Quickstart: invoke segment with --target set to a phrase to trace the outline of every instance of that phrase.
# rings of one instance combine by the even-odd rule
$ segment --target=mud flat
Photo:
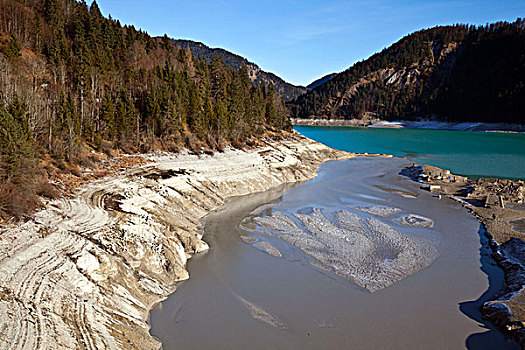
[[[83,186],[75,196],[47,203],[47,207],[22,224],[0,227],[0,349],[158,349],[162,344],[149,335],[148,315],[151,308],[175,290],[176,283],[189,277],[186,267],[187,260],[194,254],[209,249],[199,233],[200,218],[225,203],[227,197],[263,191],[285,183],[305,180],[314,177],[319,164],[325,161],[351,157],[348,153],[336,151],[296,134],[288,134],[283,140],[264,139],[265,147],[247,151],[229,149],[216,155],[168,154],[147,156],[149,163]],[[254,315],[278,326],[283,323],[245,298],[243,303]]]
[[[446,198],[439,200],[399,173],[408,162],[404,160],[358,158],[323,164],[316,178],[301,185],[232,199],[217,211],[206,216],[204,233],[211,250],[190,259],[188,267],[193,278],[180,284],[177,291],[151,312],[152,334],[162,340],[164,349],[349,349],[349,343],[355,349],[518,349],[518,345],[509,342],[489,323],[482,320],[479,308],[503,283],[503,274],[486,253],[485,235],[480,235],[480,223],[457,202]],[[280,258],[254,245],[264,241],[280,252]],[[416,193],[411,197],[403,196],[404,192]],[[386,190],[391,188],[403,190],[398,193]]]

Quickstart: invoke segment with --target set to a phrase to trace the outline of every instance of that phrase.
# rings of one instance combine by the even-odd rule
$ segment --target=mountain
[[[520,19],[512,23],[500,22],[478,27],[465,25],[441,26],[416,32],[405,37],[396,43],[325,82],[289,104],[293,116],[301,118],[359,119],[372,115],[385,120],[431,118],[438,120],[525,123],[525,26],[525,22]]]
[[[269,84],[273,84],[277,93],[281,95],[285,101],[290,101],[295,99],[301,95],[307,92],[307,88],[300,86],[296,86],[286,82],[284,80],[272,73],[261,70],[259,66],[238,55],[221,48],[211,48],[202,43],[189,40],[176,39],[172,39],[172,42],[183,48],[189,48],[195,57],[204,57],[209,60],[215,55],[220,55],[226,64],[238,70],[243,64],[247,67],[250,80],[256,83],[261,83],[265,85]]]
[[[327,82],[339,74],[335,73],[330,73],[332,74],[328,74],[314,81],[308,85],[307,84],[307,89],[310,90],[312,90],[323,84]]]
[[[114,152],[146,152],[157,149],[174,150],[185,147],[195,151],[221,149],[227,145],[240,146],[251,143],[268,132],[288,129],[290,124],[284,102],[271,85],[253,84],[246,68],[231,67],[219,56],[208,59],[195,57],[190,51],[183,49],[164,38],[154,38],[132,26],[122,26],[118,20],[103,17],[96,1],[88,6],[85,1],[63,0],[2,0],[0,4],[0,143],[0,216],[18,216],[40,205],[39,195],[50,195],[54,188],[47,180],[57,183],[69,176],[80,178],[82,173],[79,169],[93,166],[105,155],[111,157]]]

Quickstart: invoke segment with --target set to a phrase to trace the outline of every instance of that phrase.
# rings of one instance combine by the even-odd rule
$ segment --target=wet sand
[[[478,308],[502,283],[502,272],[492,265],[488,253],[481,245],[480,224],[460,204],[444,198],[440,200],[418,189],[417,184],[397,174],[408,162],[398,159],[365,159],[325,163],[321,168],[317,178],[287,191],[283,188],[269,192],[233,199],[218,211],[208,216],[204,231],[211,250],[192,258],[187,266],[192,278],[180,284],[178,290],[151,313],[152,334],[162,340],[164,349],[349,349],[518,349],[517,345],[506,342],[500,333],[482,323]],[[426,235],[437,250],[437,257],[426,267],[372,293],[334,272],[289,242],[263,232],[253,234],[257,227],[256,216],[270,216],[278,211],[289,217],[308,208],[317,208],[327,211],[347,210],[364,218],[373,218],[410,237]],[[435,225],[425,227],[409,226],[401,218],[411,214],[431,219]],[[380,206],[398,208],[400,212],[387,216],[355,209]],[[279,251],[282,256],[267,254],[271,247]],[[415,198],[403,196],[402,192],[417,193]],[[240,236],[256,238],[257,242],[244,239]],[[257,215],[250,213],[264,205]],[[242,221],[248,230],[239,228]],[[394,188],[403,192],[384,190]]]

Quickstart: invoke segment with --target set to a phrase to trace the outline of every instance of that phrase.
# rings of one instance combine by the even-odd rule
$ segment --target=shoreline
[[[73,198],[64,198],[48,203],[47,207],[19,226],[9,225],[0,226],[0,274],[0,318],[3,322],[0,332],[0,349],[10,349],[14,346],[31,349],[50,348],[78,348],[79,342],[87,348],[160,349],[161,343],[150,335],[149,315],[152,309],[176,290],[176,283],[189,278],[185,263],[195,253],[207,250],[200,227],[206,215],[222,206],[229,198],[268,190],[283,184],[307,180],[315,177],[318,166],[323,162],[362,156],[392,157],[387,155],[356,154],[335,150],[295,133],[291,133],[281,140],[265,140],[265,147],[247,151],[230,150],[214,155],[191,155],[183,151],[179,154],[151,155],[148,163],[81,186]],[[514,321],[501,324],[493,317],[488,319],[505,333],[522,334],[518,344],[523,345],[523,332]],[[489,306],[500,317],[499,299]],[[496,259],[507,276],[507,271]]]
[[[204,239],[210,244],[211,251],[189,262],[191,279],[152,312],[152,334],[162,339],[165,349],[190,348],[214,348],[218,339],[233,349],[264,348],[271,344],[292,349],[344,348],[354,338],[356,348],[406,348],[406,343],[416,348],[442,349],[463,348],[466,340],[479,339],[491,344],[504,343],[503,336],[493,325],[483,321],[489,329],[480,329],[477,297],[487,290],[487,272],[480,269],[479,222],[456,202],[438,203],[409,179],[398,176],[400,170],[411,163],[405,159],[355,158],[324,163],[318,172],[318,178],[290,187],[285,193],[281,189],[246,197],[236,198],[208,217]],[[426,269],[377,293],[370,293],[321,265],[312,265],[313,259],[280,237],[272,237],[266,234],[245,232],[255,228],[253,218],[278,213],[307,213],[309,207],[349,208],[354,200],[361,205],[391,205],[402,209],[397,219],[404,213],[414,213],[435,219],[435,229],[406,228],[407,232],[418,231],[444,249],[433,264]],[[264,320],[253,316],[251,309],[239,297],[264,311]],[[271,255],[271,251],[257,243],[268,243],[281,253],[281,258]],[[475,314],[467,314],[457,306],[467,300]],[[406,226],[398,226],[393,218],[380,218],[383,222],[391,223],[402,233]],[[503,271],[493,266],[495,274],[498,282],[503,281]],[[516,344],[510,342],[508,349],[519,349]],[[377,331],[388,328],[392,336]],[[294,295],[293,302],[287,302],[286,295]],[[408,321],[399,323],[399,314]],[[398,189],[406,192],[393,192],[388,189]],[[456,231],[466,233],[457,237]],[[368,218],[374,214],[363,212]],[[203,333],[199,329],[211,330]]]
[[[81,186],[73,198],[63,198],[47,203],[46,207],[21,224],[0,226],[0,317],[0,349],[89,348],[159,349],[162,344],[149,334],[149,313],[154,306],[176,290],[176,283],[189,278],[185,263],[193,254],[209,249],[199,232],[200,218],[223,205],[229,197],[264,191],[286,183],[308,180],[315,177],[318,166],[325,161],[350,158],[358,155],[331,149],[296,133],[290,133],[281,140],[263,139],[264,146],[251,151],[230,150],[212,155],[192,155],[185,153],[149,156],[149,163]]]
[[[525,191],[524,181],[481,178],[477,180],[451,174],[450,171],[431,166],[424,165],[406,168],[405,174],[414,180],[423,184],[423,188],[435,193],[439,196],[444,195],[459,202],[475,216],[482,226],[495,262],[504,273],[505,282],[501,290],[490,298],[480,309],[483,317],[516,342],[525,349],[525,310],[522,302],[525,297],[525,243],[523,239],[523,233],[514,229],[512,222],[525,217],[525,208],[524,199]],[[511,192],[506,188],[512,188]]]
[[[293,126],[323,126],[327,127],[331,126],[340,127],[366,127],[375,128],[398,129],[425,129],[440,130],[463,131],[493,132],[510,133],[525,133],[525,125],[516,124],[496,123],[468,122],[449,122],[424,119],[416,121],[404,120],[386,121],[375,118],[353,119],[348,120],[342,119],[307,119],[291,118]]]

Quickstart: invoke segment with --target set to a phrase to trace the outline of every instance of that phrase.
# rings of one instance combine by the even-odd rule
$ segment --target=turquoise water
[[[525,134],[481,132],[417,129],[392,129],[349,127],[332,127],[296,126],[295,130],[308,137],[336,149],[359,153],[383,153],[401,157],[408,157],[418,164],[427,164],[449,169],[454,173],[474,177],[498,177],[518,179],[525,179]]]

